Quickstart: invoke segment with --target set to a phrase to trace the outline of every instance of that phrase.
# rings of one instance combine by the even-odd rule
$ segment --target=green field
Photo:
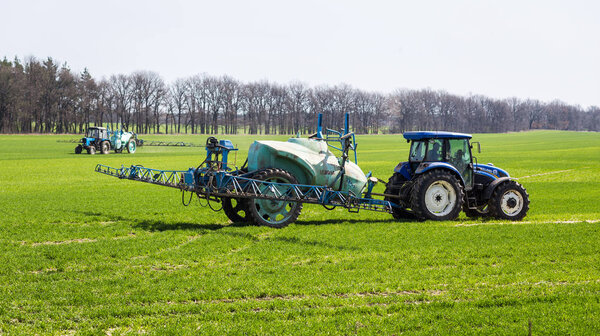
[[[389,214],[362,212],[353,215],[341,209],[327,211],[320,206],[306,205],[297,222],[281,230],[230,223],[223,213],[215,213],[195,202],[183,208],[179,190],[114,178],[93,172],[97,162],[113,166],[137,164],[160,169],[184,169],[197,166],[205,157],[203,148],[141,147],[136,154],[74,155],[74,144],[55,142],[72,136],[0,136],[0,334],[268,334],[527,334],[530,321],[533,334],[600,334],[600,134],[549,131],[474,136],[483,145],[477,161],[505,168],[529,190],[532,208],[523,222],[475,221],[462,216],[455,222],[395,222]],[[358,136],[360,167],[387,181],[397,163],[407,157],[408,146],[400,135]],[[258,137],[228,136],[240,148],[236,163],[243,164],[249,144]],[[147,140],[205,142],[206,136],[145,136]]]

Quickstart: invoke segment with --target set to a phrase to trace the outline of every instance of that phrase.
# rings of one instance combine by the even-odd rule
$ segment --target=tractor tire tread
[[[398,195],[400,191],[403,184],[408,181],[399,173],[394,173],[389,179],[384,192],[385,194]],[[407,210],[394,207],[392,210],[392,215],[395,220],[399,221],[412,220],[416,219],[415,215]],[[389,197],[384,197],[384,200],[390,202],[397,203],[397,200]]]
[[[110,150],[110,143],[107,141],[103,141],[101,144],[100,148],[101,150],[101,154],[109,154]]]
[[[521,221],[526,215],[529,209],[530,200],[529,199],[529,195],[525,188],[519,183],[513,180],[509,180],[498,185],[494,190],[488,204],[489,214],[499,219],[517,221]],[[510,189],[513,189],[521,193],[524,202],[522,210],[518,214],[514,216],[507,215],[501,210],[499,202],[499,198],[505,191]]]

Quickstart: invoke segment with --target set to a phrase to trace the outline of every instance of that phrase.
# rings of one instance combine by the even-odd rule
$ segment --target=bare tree
[[[239,82],[227,76],[225,76],[220,79],[221,83],[221,88],[223,115],[223,120],[224,130],[226,134],[236,134],[238,126],[237,124],[238,116],[238,112],[240,108],[241,100],[241,88]]]
[[[109,79],[110,87],[114,101],[114,107],[117,119],[115,123],[120,123],[122,128],[129,131],[129,130],[134,128],[130,126],[132,121],[132,112],[133,100],[132,81],[128,76],[120,74],[122,75],[113,76]]]
[[[133,98],[134,117],[136,124],[136,129],[137,133],[148,133],[152,127],[152,122],[156,122],[156,118],[150,119],[159,113],[158,109],[164,92],[164,82],[156,72],[140,71],[140,72],[136,72],[131,75]]]
[[[172,108],[177,112],[177,133],[181,133],[181,127],[182,115],[184,115],[186,110],[186,96],[189,95],[188,89],[189,89],[188,83],[182,79],[178,79],[169,87],[169,100],[172,104]]]

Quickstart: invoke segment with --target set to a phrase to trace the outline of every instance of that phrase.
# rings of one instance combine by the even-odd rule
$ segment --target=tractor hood
[[[287,171],[294,175],[300,184],[317,185],[325,185],[338,190],[340,181],[338,177],[340,173],[341,159],[336,157],[329,149],[325,141],[301,138],[291,138],[287,142],[277,141],[255,141],[249,149],[248,162],[248,169],[251,171],[268,168],[279,168]],[[347,161],[345,165],[346,171],[341,190],[351,192],[355,195],[361,195],[367,182],[367,178],[360,168],[352,162]]]
[[[478,172],[483,172],[491,175],[495,178],[494,179],[502,177],[510,177],[510,176],[507,171],[506,171],[495,166],[491,164],[474,164],[475,171]]]

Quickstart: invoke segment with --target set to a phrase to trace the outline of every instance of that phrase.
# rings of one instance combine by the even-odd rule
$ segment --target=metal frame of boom
[[[99,164],[95,168],[96,172],[120,178],[160,185],[196,193],[198,197],[206,199],[220,197],[251,198],[266,199],[282,201],[307,203],[346,208],[350,211],[366,210],[390,213],[395,204],[382,200],[358,197],[348,192],[334,190],[330,187],[309,185],[280,183],[263,181],[249,178],[253,172],[238,175],[220,170],[215,171],[209,168],[191,168],[187,171],[175,170],[161,170],[139,166],[115,168]],[[208,166],[213,166],[212,161]]]

